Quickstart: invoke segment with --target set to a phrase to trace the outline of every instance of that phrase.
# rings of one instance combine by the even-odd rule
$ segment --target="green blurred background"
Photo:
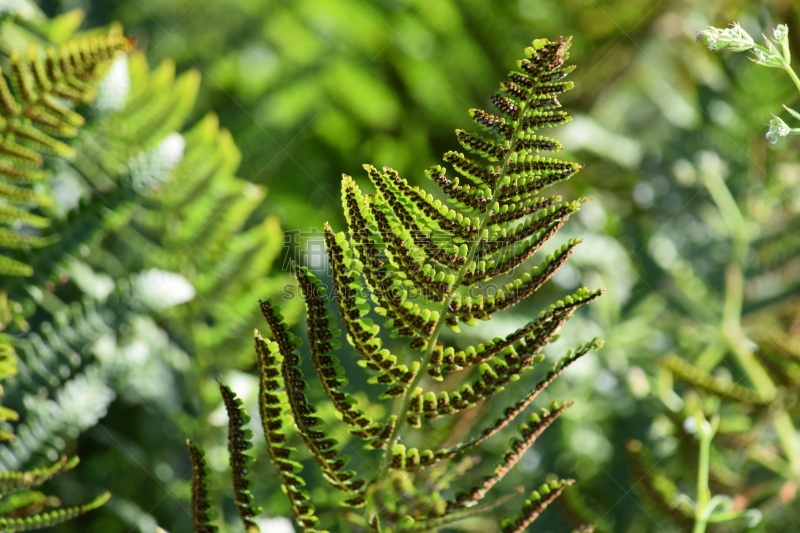
[[[669,352],[692,354],[704,341],[723,287],[722,271],[729,245],[701,183],[703,172],[722,172],[738,198],[758,197],[764,220],[776,206],[795,201],[800,174],[787,145],[775,150],[763,138],[770,115],[797,97],[780,72],[752,68],[746,58],[714,54],[694,42],[695,32],[707,25],[723,26],[736,19],[755,35],[785,21],[793,31],[799,15],[792,1],[712,1],[588,0],[482,2],[478,0],[389,1],[347,0],[172,0],[41,1],[49,16],[79,7],[87,13],[87,28],[120,21],[153,65],[172,57],[179,72],[198,68],[203,77],[190,124],[213,110],[243,153],[238,176],[269,189],[251,220],[277,215],[283,231],[321,229],[324,222],[344,228],[338,189],[343,171],[363,182],[361,163],[392,166],[413,184],[422,184],[423,171],[454,146],[453,128],[468,127],[468,108],[489,106],[487,98],[533,38],[573,35],[574,89],[561,102],[576,120],[556,133],[570,155],[587,166],[562,191],[566,197],[590,196],[593,200],[560,234],[586,238],[572,262],[542,294],[547,302],[580,284],[608,289],[604,297],[569,323],[553,353],[596,335],[606,339],[606,348],[584,360],[548,391],[547,399],[575,399],[576,405],[536,444],[506,488],[555,473],[577,479],[585,501],[612,531],[670,531],[636,495],[623,444],[630,438],[652,441],[654,454],[669,457],[677,443],[665,427],[661,403],[649,394],[658,357]],[[105,486],[115,499],[93,515],[60,527],[59,531],[152,531],[155,523],[174,533],[189,531],[187,460],[182,443],[187,435],[205,443],[219,496],[226,492],[224,420],[212,388],[218,374],[253,403],[252,359],[221,350],[194,379],[182,379],[181,365],[143,377],[158,394],[125,396],[125,383],[99,424],[63,446],[82,457],[82,467],[54,483],[54,492],[67,502],[80,501]],[[258,453],[257,498],[271,517],[289,515],[264,453]],[[522,324],[538,304],[517,308],[479,332],[496,336]],[[564,510],[552,509],[538,522],[536,531],[568,531]],[[324,482],[308,468],[313,497],[324,502]],[[770,303],[756,293],[745,309],[755,314]],[[494,531],[492,523],[473,520],[463,527],[470,531]],[[502,442],[484,448],[485,459],[501,451]],[[184,368],[195,364],[191,350],[185,350]],[[800,51],[800,32],[792,32],[792,47]],[[279,276],[284,256],[277,258],[271,275]],[[251,342],[245,332],[240,350],[247,351]]]

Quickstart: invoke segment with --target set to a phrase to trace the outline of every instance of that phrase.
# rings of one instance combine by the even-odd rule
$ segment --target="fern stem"
[[[404,394],[402,403],[397,415],[397,421],[388,440],[376,478],[373,482],[384,479],[389,469],[393,448],[400,436],[400,432],[406,423],[406,418],[410,407],[414,392],[427,371],[440,332],[445,323],[450,304],[458,290],[459,286],[472,263],[482,240],[484,231],[489,223],[491,212],[490,208],[481,217],[477,237],[471,244],[464,264],[459,271],[451,290],[445,299],[429,340],[419,368]],[[501,191],[504,179],[507,174],[511,157],[516,153],[510,149],[504,157],[502,167],[496,182],[489,205],[493,206]],[[510,139],[517,139],[525,122],[522,120],[529,105],[527,99],[520,107],[519,118]]]

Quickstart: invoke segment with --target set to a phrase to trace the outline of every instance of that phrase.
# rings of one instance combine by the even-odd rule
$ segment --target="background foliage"
[[[537,524],[544,531],[565,531],[569,514],[581,510],[610,531],[670,531],[646,493],[647,478],[662,469],[691,495],[697,468],[692,436],[683,431],[684,405],[676,406],[660,362],[670,352],[696,364],[718,337],[727,291],[724,272],[731,262],[731,235],[706,183],[709,174],[723,178],[738,205],[761,235],[784,234],[799,210],[800,170],[793,141],[770,147],[764,137],[770,117],[798,94],[777,70],[757,69],[743,56],[715,55],[693,41],[697,29],[739,20],[754,36],[788,22],[794,51],[800,51],[797,7],[790,2],[519,1],[496,3],[468,0],[367,2],[363,0],[79,1],[41,2],[48,16],[79,7],[87,12],[87,29],[119,20],[139,44],[127,61],[131,92],[141,91],[137,106],[92,109],[79,145],[84,155],[58,171],[54,191],[64,214],[84,196],[80,212],[88,227],[102,226],[92,241],[79,234],[73,253],[52,246],[41,258],[42,273],[17,300],[36,301],[25,342],[63,338],[74,345],[63,350],[75,363],[46,387],[21,377],[6,388],[9,405],[24,406],[21,424],[42,424],[56,404],[89,418],[49,429],[47,439],[10,452],[18,459],[5,469],[63,452],[81,455],[81,466],[51,483],[51,491],[68,503],[88,500],[105,487],[115,497],[92,517],[60,527],[65,531],[151,530],[155,522],[173,532],[188,531],[188,466],[184,436],[203,441],[219,501],[226,490],[225,416],[213,377],[221,373],[254,413],[249,332],[257,321],[254,300],[280,291],[284,281],[281,230],[321,229],[324,221],[343,228],[339,197],[340,173],[359,175],[361,162],[392,166],[413,183],[452,146],[452,128],[467,126],[466,108],[482,106],[522,47],[538,36],[573,35],[574,89],[562,103],[577,117],[558,137],[586,166],[579,179],[562,188],[565,196],[594,198],[562,233],[587,239],[544,297],[560,296],[581,284],[607,287],[607,294],[565,326],[564,338],[602,336],[607,343],[553,385],[545,400],[575,399],[575,404],[520,464],[518,481],[552,472],[578,479],[582,498],[562,513],[551,508]],[[782,242],[775,247],[787,256],[762,268],[750,261],[741,322],[750,339],[762,343],[768,332],[796,351],[797,277],[791,268],[771,270],[792,256],[797,244]],[[151,302],[136,284],[146,274],[179,275],[192,290],[190,301]],[[797,489],[797,479],[729,463],[727,468],[746,473],[745,482],[777,478],[785,500]],[[290,514],[277,486],[261,483],[256,499],[271,517]],[[706,369],[720,379],[750,385],[740,365],[724,359]],[[651,465],[640,473],[626,449],[629,438],[646,442]],[[500,332],[522,325],[533,309],[519,308],[495,319]],[[746,406],[729,413],[747,429],[762,429],[763,416]],[[325,512],[324,482],[318,478],[310,490]],[[719,488],[753,502],[739,481]],[[70,391],[92,392],[88,410]],[[265,477],[272,471],[262,455],[254,467]],[[491,525],[472,520],[464,529],[490,531]],[[758,434],[772,451],[769,427]],[[300,240],[291,255],[303,250],[313,235]],[[22,366],[35,348],[19,349]],[[689,389],[674,386],[686,402]]]

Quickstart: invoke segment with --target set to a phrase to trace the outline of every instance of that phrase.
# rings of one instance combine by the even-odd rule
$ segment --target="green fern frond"
[[[501,524],[501,531],[504,533],[523,533],[527,528],[566,488],[574,483],[574,480],[558,480],[543,485],[537,490],[532,492],[523,504],[521,512],[512,519],[505,519]]]
[[[759,394],[752,390],[732,382],[723,381],[710,375],[679,356],[673,354],[665,356],[660,363],[680,379],[699,389],[720,397],[755,406],[764,406],[770,404],[769,400],[762,398]]]
[[[278,346],[282,357],[281,372],[295,425],[302,440],[311,452],[314,459],[323,470],[326,480],[339,490],[351,493],[360,493],[364,484],[363,480],[354,479],[356,472],[343,469],[349,461],[348,457],[340,455],[336,448],[337,442],[315,426],[320,425],[320,421],[315,415],[316,409],[309,404],[304,392],[308,386],[298,365],[299,357],[294,351],[303,342],[288,331],[281,315],[277,312],[269,301],[261,301],[261,308]],[[350,500],[355,507],[363,503],[363,498],[356,497]]]
[[[18,356],[15,349],[13,336],[8,334],[9,332],[22,331],[28,330],[30,326],[23,317],[23,306],[19,303],[10,299],[6,291],[0,291],[0,401],[6,392],[3,382],[18,374]],[[5,442],[13,440],[14,436],[8,423],[18,421],[19,415],[16,411],[0,404],[0,424],[7,427],[0,427],[0,442]]]
[[[68,508],[64,508],[20,518],[6,518],[0,517],[0,530],[10,533],[38,530],[53,527],[70,520],[83,515],[100,507],[110,499],[110,493],[104,493],[93,500],[85,504]]]
[[[558,404],[554,403],[550,410],[542,409],[539,414],[533,413],[529,416],[526,424],[521,424],[518,430],[520,436],[513,438],[509,446],[511,450],[506,453],[502,460],[495,468],[492,474],[485,477],[481,483],[464,492],[457,493],[455,500],[448,501],[447,512],[468,507],[483,499],[492,488],[508,474],[537,439],[563,411],[569,407],[571,403]]]
[[[23,472],[5,472],[0,475],[0,531],[31,531],[55,526],[96,509],[108,501],[111,496],[108,491],[86,504],[44,512],[40,510],[45,506],[61,505],[57,499],[48,497],[40,492],[29,490],[56,476],[74,468],[78,463],[78,457],[68,458],[62,456],[58,461],[49,466]]]
[[[570,365],[584,355],[600,346],[599,341],[592,341],[563,357],[544,378],[539,381],[528,394],[513,405],[505,409],[502,417],[498,418],[494,423],[480,431],[478,435],[449,449],[429,450],[420,450],[412,449],[408,453],[419,458],[410,464],[406,458],[405,469],[412,470],[432,466],[446,459],[450,459],[471,449],[481,444],[511,424],[539,395],[557,377]],[[547,413],[542,412],[542,418],[539,422],[542,431],[558,418],[563,411],[569,407],[570,403],[560,404],[554,402]],[[442,393],[437,397],[433,397],[429,401],[436,404],[439,409],[446,410],[448,406],[449,397],[446,393]]]
[[[336,299],[347,333],[347,340],[364,359],[361,363],[367,368],[379,374],[369,381],[391,386],[384,396],[395,396],[403,393],[407,384],[412,380],[419,365],[410,367],[398,363],[398,358],[383,347],[379,337],[380,327],[366,316],[370,309],[357,281],[359,272],[363,270],[363,264],[354,256],[349,242],[344,233],[334,234],[329,225],[325,224],[325,242],[334,282],[333,282]]]
[[[315,527],[318,519],[315,515],[315,508],[310,502],[310,495],[303,488],[306,483],[298,474],[302,469],[302,465],[292,458],[296,455],[296,450],[288,446],[285,428],[291,427],[293,414],[287,407],[286,394],[279,391],[284,387],[283,366],[283,355],[277,342],[266,342],[256,330],[255,340],[259,378],[259,406],[262,425],[270,456],[280,478],[284,491],[289,499],[295,519],[305,533],[317,533]]]
[[[194,529],[195,533],[213,533],[218,529],[210,523],[216,518],[213,508],[213,503],[208,486],[208,468],[203,452],[199,449],[189,440],[187,440],[187,445],[189,449],[189,454],[192,466],[192,504],[191,506]]]
[[[252,518],[261,512],[261,507],[253,505],[253,496],[250,489],[250,479],[252,458],[244,452],[251,448],[252,432],[244,427],[250,419],[239,398],[226,386],[220,383],[220,389],[228,415],[228,445],[232,478],[232,484],[235,493],[234,498],[240,517],[247,532],[252,533],[260,530]]]
[[[63,455],[58,462],[46,467],[24,472],[14,471],[0,473],[0,497],[4,497],[16,491],[27,489],[40,485],[49,479],[73,468],[77,465],[79,461],[77,457],[69,459]]]
[[[328,289],[308,268],[298,267],[295,272],[306,306],[310,355],[324,391],[349,432],[383,453],[376,475],[367,483],[345,468],[348,459],[339,455],[339,445],[324,428],[306,394],[310,386],[299,367],[301,341],[289,332],[277,307],[269,300],[260,303],[274,340],[265,342],[256,331],[260,413],[269,452],[300,527],[311,532],[318,522],[301,478],[295,450],[288,445],[287,429],[293,426],[327,481],[348,497],[342,504],[347,507],[367,506],[363,524],[375,530],[436,529],[499,504],[503,499],[475,506],[516,465],[531,445],[572,403],[558,402],[529,416],[497,466],[476,485],[452,499],[444,493],[443,477],[430,467],[470,451],[514,422],[565,368],[601,344],[595,339],[566,354],[522,399],[515,399],[501,416],[480,433],[451,448],[419,448],[400,443],[401,432],[437,418],[454,415],[500,393],[506,386],[539,367],[544,349],[574,312],[601,294],[583,287],[546,308],[539,316],[515,332],[459,350],[438,341],[445,325],[457,333],[461,322],[470,325],[516,305],[537,292],[564,263],[580,241],[575,238],[556,248],[533,268],[525,266],[581,206],[584,199],[564,203],[559,196],[540,196],[545,190],[573,176],[582,165],[540,155],[561,148],[558,142],[540,135],[541,129],[567,123],[571,116],[559,109],[558,96],[573,86],[563,79],[574,69],[566,65],[570,40],[535,40],[519,67],[490,99],[501,115],[473,109],[470,114],[477,125],[491,135],[457,130],[457,140],[471,155],[448,151],[443,157],[460,177],[447,177],[445,167],[435,166],[426,173],[448,198],[445,204],[418,187],[412,187],[392,169],[363,166],[376,191],[367,195],[349,175],[342,178],[342,202],[349,231],[337,233],[326,223],[324,234],[335,299],[341,314],[344,333],[326,307]],[[373,420],[344,388],[348,381],[336,353],[342,332],[371,375],[369,382],[386,386],[381,399],[399,396],[398,409],[383,421]],[[564,480],[548,484],[531,494],[519,515],[501,526],[507,531],[523,531],[572,481]],[[474,372],[474,379],[454,388],[442,378],[461,370]],[[402,355],[384,344],[384,336],[403,338],[406,342]],[[410,473],[425,469],[427,482],[416,486]]]
[[[503,390],[504,386],[520,379],[521,375],[533,367],[540,358],[535,356],[538,349],[548,343],[553,332],[551,331],[541,340],[542,344],[537,347],[536,342],[531,342],[518,352],[512,348],[506,350],[490,364],[482,362],[474,364],[482,376],[471,384],[465,384],[457,391],[451,393],[446,391],[441,392],[437,395],[432,392],[425,392],[420,386],[412,393],[408,423],[414,426],[421,417],[431,420],[447,415],[452,415],[473,407],[479,402]],[[576,350],[574,354],[569,352],[557,365],[555,369],[531,391],[527,397],[515,407],[514,413],[521,412],[541,391],[570,364],[587,353],[599,347],[601,343],[595,340]]]
[[[92,84],[118,54],[129,51],[132,43],[114,26],[104,35],[88,35],[76,38],[60,45],[41,50],[33,42],[25,52],[12,51],[9,58],[9,66],[6,72],[0,71],[0,198],[4,200],[0,221],[12,229],[3,229],[0,238],[0,248],[11,249],[41,247],[53,242],[53,238],[39,238],[20,231],[18,224],[41,229],[49,224],[46,219],[29,211],[34,207],[50,204],[48,196],[34,192],[30,185],[46,178],[49,174],[42,171],[45,155],[72,157],[76,154],[75,149],[58,138],[74,138],[85,122],[82,116],[71,110],[68,104],[86,104],[94,100],[97,93]],[[0,256],[0,273],[13,276],[31,276],[34,270],[24,259],[13,254]]]
[[[524,366],[539,363],[537,355],[551,340],[556,331],[568,320],[577,309],[600,296],[601,291],[581,290],[539,313],[539,317],[502,339],[498,338],[457,351],[451,347],[443,347],[434,349],[428,373],[435,378],[469,367],[484,363],[496,357],[504,357],[508,363],[514,358],[525,359]]]
[[[296,273],[299,284],[306,302],[311,358],[326,393],[354,436],[373,441],[373,446],[377,447],[377,437],[383,432],[383,426],[366,415],[358,406],[358,401],[341,388],[348,382],[337,358],[331,352],[341,345],[337,339],[341,331],[335,326],[335,320],[325,306],[325,289],[321,282],[307,268],[297,266]]]
[[[51,399],[44,397],[31,397],[26,410],[26,420],[15,428],[16,439],[0,448],[0,463],[6,470],[15,470],[23,467],[31,457],[45,456],[49,453],[61,452],[66,445],[65,437],[72,436],[94,425],[106,414],[108,406],[115,397],[115,393],[108,385],[109,378],[105,371],[97,365],[89,365],[78,374],[57,387]]]

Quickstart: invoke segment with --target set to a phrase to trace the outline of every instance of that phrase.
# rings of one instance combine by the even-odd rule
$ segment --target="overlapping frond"
[[[250,418],[243,406],[241,401],[230,388],[220,383],[220,390],[228,416],[228,444],[234,499],[238,512],[246,531],[250,533],[260,531],[253,518],[261,512],[261,508],[253,504],[253,496],[251,492],[251,471],[252,458],[245,452],[252,447],[252,431],[245,427]]]
[[[360,363],[378,374],[371,379],[375,382],[392,387],[384,394],[391,396],[402,394],[416,373],[419,363],[412,364],[411,368],[403,364],[398,363],[398,359],[385,348],[379,335],[380,327],[367,317],[370,309],[364,292],[358,282],[358,273],[362,271],[363,265],[353,254],[350,243],[343,232],[335,234],[327,223],[325,229],[325,241],[329,263],[333,277],[333,283],[336,299],[347,334],[347,339],[363,359]]]
[[[3,501],[3,511],[0,517],[0,530],[6,532],[17,532],[37,530],[52,527],[84,514],[101,506],[111,497],[107,491],[88,503],[72,507],[60,508],[49,511],[41,511],[42,507],[48,504],[43,494],[33,489],[56,476],[73,469],[79,462],[77,457],[69,459],[63,455],[59,460],[48,466],[26,471],[8,471],[0,474],[0,497]]]
[[[355,479],[356,472],[344,469],[349,461],[348,457],[340,455],[336,447],[338,443],[318,427],[322,422],[315,416],[316,410],[308,401],[304,391],[309,387],[299,367],[299,357],[295,351],[303,342],[289,332],[282,317],[269,301],[261,301],[261,308],[274,337],[282,357],[281,372],[286,393],[289,399],[289,405],[298,433],[314,459],[322,468],[326,478],[337,489],[351,493],[359,493],[364,484],[363,480]],[[364,499],[357,497],[350,500],[354,506],[362,503]]]
[[[191,507],[193,523],[195,533],[212,533],[218,529],[210,523],[216,518],[213,508],[214,507],[208,486],[208,477],[209,473],[208,468],[203,451],[198,448],[188,439],[187,444],[192,467],[192,498]]]
[[[287,394],[281,390],[284,386],[284,379],[282,371],[283,355],[277,342],[265,341],[256,330],[255,338],[259,375],[259,406],[262,425],[270,457],[279,475],[283,489],[289,499],[295,519],[304,532],[313,533],[319,531],[314,528],[318,520],[308,492],[303,489],[305,482],[299,475],[302,465],[295,460],[297,450],[288,445],[286,431],[293,423],[293,416],[287,404]]]

